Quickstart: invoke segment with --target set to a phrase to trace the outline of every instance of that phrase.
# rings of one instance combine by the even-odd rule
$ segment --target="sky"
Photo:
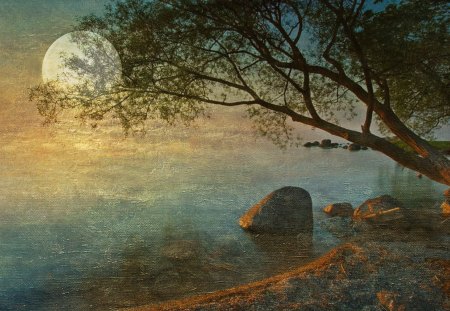
[[[29,132],[33,135],[48,135],[52,129],[46,129],[41,126],[43,119],[39,115],[35,104],[28,100],[29,88],[41,82],[42,61],[49,46],[61,36],[71,31],[76,24],[77,18],[90,14],[101,14],[109,0],[0,0],[0,140],[3,141],[20,138],[16,134]],[[307,137],[320,137],[312,132],[308,129]],[[358,128],[361,121],[355,119],[354,124]],[[75,126],[72,120],[68,120],[70,126]]]
[[[27,100],[28,94],[28,89],[41,81],[41,72],[42,60],[48,47],[58,38],[71,30],[78,16],[94,13],[100,13],[108,0],[0,0],[0,103],[1,107],[0,120],[0,132],[21,130],[30,126],[35,126],[40,121],[35,105]]]

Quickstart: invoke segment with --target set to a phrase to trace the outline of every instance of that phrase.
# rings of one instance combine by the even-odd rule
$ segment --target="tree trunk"
[[[345,139],[351,142],[366,146],[383,153],[395,161],[404,166],[420,173],[439,183],[450,185],[450,161],[442,154],[430,146],[431,150],[428,150],[428,156],[426,157],[409,152],[382,138],[370,133],[365,134],[347,129],[326,121],[309,119],[306,120],[293,117],[293,121],[304,123],[321,129],[331,134]],[[399,130],[400,134],[405,134]]]

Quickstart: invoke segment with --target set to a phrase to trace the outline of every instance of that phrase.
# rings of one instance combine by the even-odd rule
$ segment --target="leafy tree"
[[[188,0],[126,0],[109,6],[105,16],[87,16],[81,22],[77,30],[93,31],[112,41],[122,60],[122,80],[113,87],[88,95],[85,89],[60,90],[49,82],[32,89],[31,98],[37,99],[40,112],[52,121],[61,109],[76,108],[84,118],[98,120],[109,114],[120,119],[126,130],[142,126],[147,119],[157,117],[172,122],[179,120],[188,122],[203,114],[208,105],[244,106],[261,131],[281,145],[290,140],[292,128],[297,122],[321,129],[329,133],[382,152],[402,165],[419,172],[438,182],[450,185],[450,161],[421,138],[449,121],[449,1],[404,0],[398,3],[357,0]],[[365,119],[360,132],[340,126],[336,114],[353,118],[356,105],[365,107]],[[406,143],[413,151],[407,151],[371,132],[375,119],[385,131]],[[71,59],[69,65],[79,63]]]

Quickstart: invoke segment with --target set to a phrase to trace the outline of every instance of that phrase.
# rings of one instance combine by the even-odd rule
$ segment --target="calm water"
[[[347,201],[356,206],[367,198],[383,194],[391,194],[414,208],[430,207],[440,200],[444,186],[416,177],[414,173],[403,169],[385,157],[373,151],[349,152],[344,150],[294,149],[283,152],[265,143],[228,144],[226,137],[220,137],[221,144],[202,147],[191,137],[187,143],[171,143],[169,150],[162,144],[128,144],[130,151],[121,145],[113,146],[107,152],[98,145],[67,147],[54,156],[58,143],[40,146],[39,153],[24,147],[31,154],[18,156],[21,149],[12,145],[2,148],[0,183],[0,310],[106,310],[154,302],[217,290],[259,279],[311,260],[340,242],[316,224],[313,235],[267,242],[260,237],[254,238],[241,231],[236,221],[249,207],[271,191],[286,185],[299,186],[309,191],[313,200],[315,223],[324,218],[320,210],[327,203]],[[48,151],[46,159],[37,157],[43,148]]]

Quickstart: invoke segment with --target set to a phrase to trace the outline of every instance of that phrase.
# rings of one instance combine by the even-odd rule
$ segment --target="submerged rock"
[[[353,219],[361,219],[373,221],[379,221],[379,222],[395,220],[403,217],[402,211],[403,209],[403,204],[399,201],[391,196],[387,195],[383,195],[378,197],[370,199],[361,204],[358,208],[356,208],[353,214]]]
[[[239,223],[242,228],[249,231],[260,233],[277,233],[279,234],[297,232],[310,232],[313,226],[312,203],[310,195],[307,191],[301,188],[289,186],[276,190],[265,197],[258,203],[252,207],[240,218]]]
[[[353,208],[351,204],[346,202],[342,202],[344,203],[336,203],[327,205],[323,210],[324,212],[330,216],[335,217],[333,216],[350,217],[352,216],[354,212]]]
[[[334,236],[339,239],[354,236],[357,231],[353,227],[352,219],[348,217],[333,217],[324,219],[319,222],[318,225],[330,233]]]
[[[199,246],[198,242],[189,240],[175,240],[177,241],[172,241],[163,247],[161,251],[162,256],[168,259],[173,260],[188,260],[194,258],[198,253]]]

